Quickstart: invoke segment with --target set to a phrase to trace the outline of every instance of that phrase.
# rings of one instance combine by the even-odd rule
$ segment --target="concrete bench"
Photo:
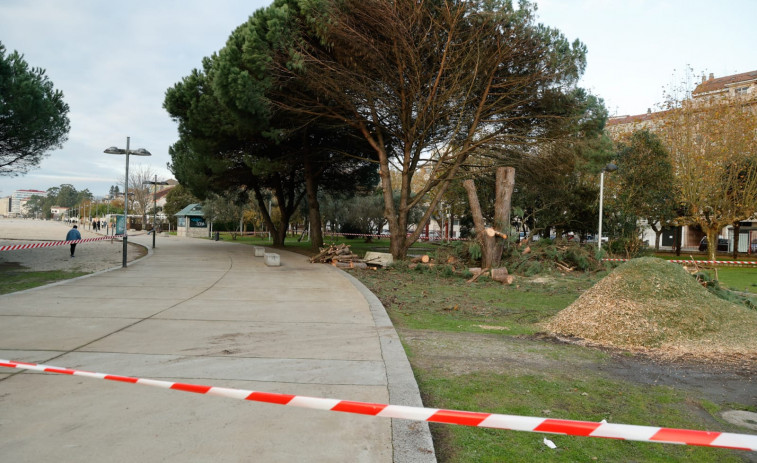
[[[254,256],[257,257],[263,257],[265,253],[265,248],[260,246],[253,246],[254,252]]]
[[[264,261],[265,265],[270,266],[280,266],[280,257],[278,254],[274,253],[265,253],[264,256]]]

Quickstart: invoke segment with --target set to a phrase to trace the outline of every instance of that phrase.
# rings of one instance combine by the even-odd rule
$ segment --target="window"
[[[746,86],[744,87],[740,87],[735,89],[735,93],[737,96],[742,95],[747,95],[745,94],[749,93],[750,87]]]

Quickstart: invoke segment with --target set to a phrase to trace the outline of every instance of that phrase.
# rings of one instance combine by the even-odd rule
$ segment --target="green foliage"
[[[472,261],[479,261],[482,257],[482,253],[481,248],[479,243],[475,242],[468,242],[468,254]]]
[[[168,219],[175,228],[176,224],[176,219],[174,215],[175,214],[189,205],[200,202],[200,200],[193,195],[188,189],[181,185],[177,185],[169,191],[166,197],[166,202],[163,208],[163,211]]]
[[[753,310],[757,310],[757,306],[750,297],[727,289],[721,285],[719,280],[715,279],[713,274],[708,271],[700,271],[693,275],[702,286],[703,286],[711,293],[721,299],[730,302],[742,305]]]
[[[63,184],[58,187],[52,187],[48,189],[46,196],[33,196],[27,204],[27,208],[32,216],[38,214],[42,218],[52,218],[51,208],[55,206],[73,208],[82,203],[92,201],[93,197],[92,193],[87,189],[78,192],[72,184]]]
[[[618,183],[617,194],[614,198],[620,209],[633,218],[635,226],[637,217],[645,219],[655,228],[670,226],[677,216],[678,196],[670,156],[659,137],[646,130],[634,131],[627,143],[619,143],[617,160],[618,170],[614,175]]]
[[[637,236],[633,236],[629,237],[622,237],[611,240],[608,242],[606,247],[611,255],[620,256],[629,259],[640,257],[649,254],[640,238]]]
[[[511,273],[531,276],[542,273],[548,273],[566,268],[566,267],[588,272],[603,270],[605,266],[597,254],[595,245],[577,243],[573,241],[541,239],[535,242],[529,243],[527,253],[524,245],[512,248],[510,253],[504,257],[503,263]]]
[[[68,115],[69,107],[63,100],[63,93],[55,89],[42,68],[30,68],[22,55],[15,51],[6,56],[5,46],[0,42],[0,175],[13,176],[26,173],[32,168],[37,166],[48,150],[60,147],[66,141],[70,126]]]
[[[597,174],[614,156],[612,144],[603,129],[609,115],[602,100],[579,88],[554,104],[553,110],[568,117],[568,122],[555,142],[539,146],[537,157],[530,153],[515,157],[514,164],[517,170],[517,189],[513,196],[513,206],[524,224],[534,232],[549,228],[556,228],[562,231],[572,231],[580,235],[595,232],[597,227],[599,185]]]

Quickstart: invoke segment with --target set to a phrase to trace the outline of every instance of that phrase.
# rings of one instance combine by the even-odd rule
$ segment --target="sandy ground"
[[[89,272],[94,272],[122,266],[122,242],[118,240],[103,240],[77,244],[75,258],[70,258],[70,245],[62,245],[14,251],[0,251],[0,268],[12,268],[24,271],[40,271],[59,270]],[[8,219],[0,218],[0,246],[65,240],[66,235],[71,226],[62,222],[25,219]],[[145,248],[130,242],[127,257],[130,262],[146,254]],[[93,238],[105,236],[104,232],[98,233],[83,229],[83,225],[78,225],[83,238]]]

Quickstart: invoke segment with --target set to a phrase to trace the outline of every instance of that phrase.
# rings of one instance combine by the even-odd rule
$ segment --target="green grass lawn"
[[[5,294],[28,289],[59,281],[86,275],[88,272],[50,271],[26,272],[9,271],[5,270],[0,271],[0,294]]]
[[[718,279],[722,285],[732,290],[757,294],[757,265],[738,265],[721,265],[717,266]],[[658,253],[654,256],[667,260],[690,260],[701,261],[708,260],[708,255],[688,255],[676,256],[670,253]],[[750,256],[739,256],[739,261],[752,262],[757,261],[757,258]],[[719,260],[727,261],[732,260],[732,256],[728,255],[718,255]],[[710,269],[709,273],[714,274]]]
[[[517,277],[515,286],[505,286],[482,277],[473,284],[466,283],[464,275],[451,275],[442,267],[409,269],[400,265],[382,271],[351,271],[382,301],[402,339],[427,407],[518,415],[619,423],[749,433],[722,421],[718,413],[727,408],[754,409],[754,404],[712,403],[690,389],[638,383],[602,373],[602,366],[613,360],[601,350],[545,341],[539,338],[542,323],[570,304],[606,273],[584,273],[541,275],[536,278]],[[431,424],[439,462],[529,462],[534,461],[573,462],[577,461],[646,462],[690,461],[705,462],[745,461],[745,453],[728,450],[546,434]],[[501,359],[497,350],[518,345],[511,358]],[[436,354],[428,354],[426,343],[438,343]],[[550,449],[542,442],[545,437],[557,444],[557,449]]]
[[[757,294],[757,265],[747,267],[718,267],[718,277],[721,284],[733,290]]]

